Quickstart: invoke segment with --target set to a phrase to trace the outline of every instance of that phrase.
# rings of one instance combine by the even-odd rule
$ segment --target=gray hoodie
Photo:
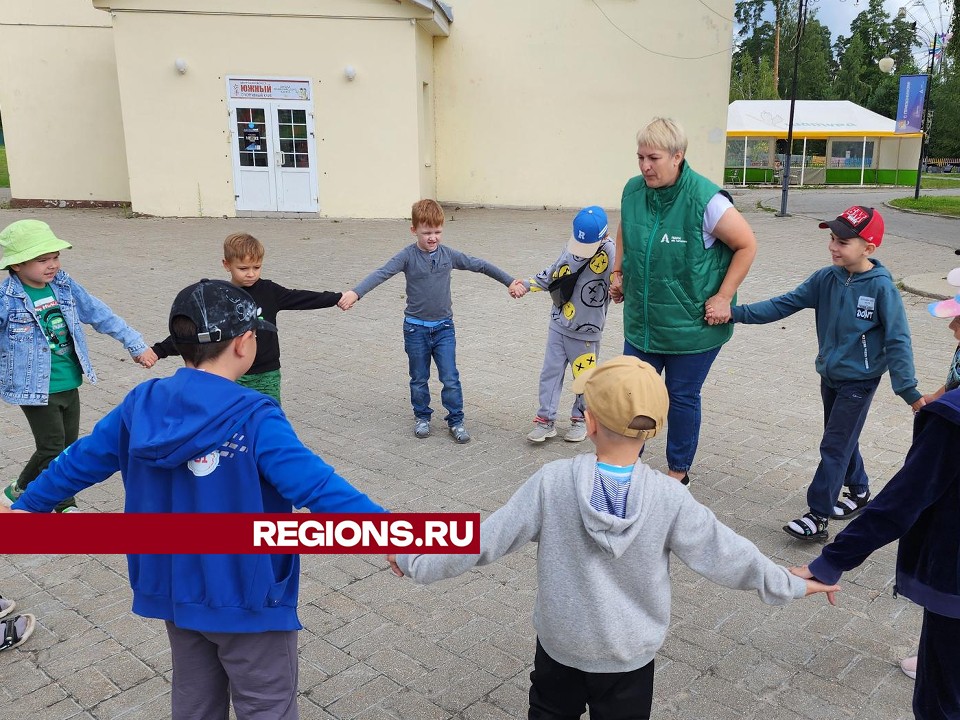
[[[648,664],[664,641],[669,623],[671,599],[669,565],[671,552],[698,574],[726,587],[756,591],[763,603],[782,604],[805,595],[806,583],[765,557],[753,544],[724,525],[679,482],[638,462],[633,471],[624,519],[596,511],[590,504],[597,456],[588,454],[549,463],[531,477],[506,504],[481,523],[480,555],[401,555],[396,560],[404,573],[420,584],[456,576],[476,566],[488,564],[532,541],[538,542],[538,591],[532,620],[541,645],[554,661],[591,673],[628,672]]]

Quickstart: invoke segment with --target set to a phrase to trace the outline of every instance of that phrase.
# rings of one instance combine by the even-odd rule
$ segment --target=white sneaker
[[[901,670],[909,677],[915,680],[917,675],[917,670],[918,656],[912,656],[903,659],[900,663]]]
[[[568,442],[583,442],[586,438],[586,434],[585,421],[581,419],[575,419],[571,421],[571,426],[564,436],[564,440]]]
[[[542,443],[547,439],[557,436],[557,432],[553,424],[549,424],[541,422],[535,422],[533,430],[527,435],[527,440],[533,443]]]

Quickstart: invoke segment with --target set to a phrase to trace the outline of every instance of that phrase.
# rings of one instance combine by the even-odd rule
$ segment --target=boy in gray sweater
[[[608,718],[648,718],[652,702],[654,657],[664,640],[668,626],[671,600],[669,566],[670,552],[699,574],[726,587],[756,591],[763,603],[780,604],[818,592],[827,592],[830,603],[839,587],[801,579],[769,560],[750,542],[721,523],[680,484],[636,459],[645,441],[662,429],[669,401],[663,380],[650,365],[634,357],[621,356],[578,375],[573,390],[586,396],[585,426],[597,452],[549,463],[529,479],[505,505],[480,524],[480,555],[402,555],[388,557],[395,573],[423,584],[456,576],[476,566],[488,564],[532,541],[537,541],[538,591],[532,620],[538,636],[531,682],[529,718],[580,717],[588,704],[592,716]]]
[[[405,274],[407,301],[403,328],[405,349],[409,363],[411,401],[415,418],[414,435],[421,439],[429,436],[431,415],[429,383],[431,360],[435,363],[442,386],[441,401],[448,414],[445,419],[451,435],[457,443],[468,443],[471,438],[464,426],[463,395],[455,358],[456,339],[452,315],[451,274],[454,269],[483,273],[507,286],[512,297],[520,297],[527,291],[522,282],[490,263],[441,245],[444,217],[442,207],[433,199],[421,199],[412,206],[412,230],[417,242],[406,247],[359,283],[354,289],[343,292],[337,307],[347,311],[365,294],[400,272]]]
[[[574,379],[584,370],[595,366],[609,302],[609,277],[615,258],[615,243],[609,236],[606,212],[599,205],[582,208],[573,221],[573,232],[560,256],[553,263],[524,284],[527,289],[549,291],[551,296],[551,317],[539,386],[540,407],[527,440],[533,443],[543,443],[546,439],[556,436],[555,421],[567,366],[571,366]],[[563,439],[569,442],[580,442],[586,439],[582,395],[576,395],[571,411],[569,428]]]

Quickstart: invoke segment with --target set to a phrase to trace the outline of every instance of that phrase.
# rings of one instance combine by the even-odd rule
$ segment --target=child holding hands
[[[0,284],[0,399],[21,407],[34,436],[36,449],[16,480],[5,488],[0,499],[7,504],[14,502],[48,464],[78,437],[80,404],[78,389],[85,374],[92,383],[98,382],[90,359],[82,324],[87,324],[121,342],[136,362],[147,368],[151,368],[158,358],[138,332],[131,328],[104,303],[90,294],[61,268],[59,251],[73,247],[55,235],[47,223],[27,218],[13,223],[0,232],[3,255],[1,268],[7,268],[10,276]],[[75,499],[70,496],[56,506],[57,513],[77,510]]]
[[[343,310],[348,310],[363,296],[396,274],[404,273],[406,281],[406,307],[403,327],[405,351],[409,362],[411,400],[415,418],[414,435],[422,439],[429,436],[431,415],[429,383],[431,361],[435,363],[442,386],[441,401],[447,412],[446,421],[450,434],[457,443],[468,443],[471,438],[464,425],[463,394],[456,362],[456,339],[452,314],[451,275],[454,269],[483,273],[507,286],[512,297],[521,297],[526,291],[522,280],[514,278],[485,260],[470,256],[441,244],[444,220],[443,209],[434,199],[423,199],[413,204],[411,232],[416,238],[416,242],[406,247],[359,283],[354,289],[345,291],[337,305]]]

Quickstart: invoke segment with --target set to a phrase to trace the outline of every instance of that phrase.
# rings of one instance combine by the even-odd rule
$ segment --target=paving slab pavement
[[[538,293],[513,301],[502,286],[483,276],[456,272],[453,293],[467,421],[474,442],[459,447],[442,431],[425,440],[414,439],[401,334],[404,286],[397,277],[366,296],[349,313],[331,310],[280,314],[284,407],[302,439],[368,495],[396,511],[478,511],[489,515],[542,463],[589,449],[556,439],[535,447],[524,441],[537,408],[537,383],[548,322],[548,298]],[[304,719],[491,719],[524,717],[534,638],[530,617],[537,586],[533,545],[491,566],[425,589],[392,577],[379,556],[304,556],[300,611],[301,715]],[[678,562],[673,565],[673,622],[666,642],[657,657],[653,718],[909,719],[912,684],[896,664],[917,647],[921,609],[891,594],[896,546],[891,544],[845,577],[837,609],[818,598],[770,608],[751,595],[714,586]],[[169,717],[170,656],[161,622],[132,616],[123,556],[8,556],[0,569],[0,592],[39,618],[37,633],[22,648],[1,653],[0,717],[45,720]],[[780,527],[805,509],[805,490],[817,462],[822,413],[813,361],[817,351],[812,313],[801,313],[776,324],[738,328],[704,386],[704,423],[691,491],[724,521],[784,565],[808,562],[820,548],[793,541]],[[112,210],[0,210],[0,226],[27,216],[45,220],[75,248],[63,254],[64,268],[153,341],[165,336],[166,313],[177,290],[203,276],[221,277],[221,241],[229,232],[248,230],[267,244],[264,276],[293,288],[347,289],[412,239],[403,220],[134,219]],[[523,277],[551,263],[568,235],[573,212],[449,208],[444,241]],[[789,290],[827,261],[825,234],[807,217],[777,218],[738,198],[760,241],[758,258],[740,293],[743,303]],[[100,383],[81,387],[81,432],[87,432],[136,382],[177,368],[172,358],[148,372],[131,362],[120,344],[91,330],[87,333]],[[912,413],[883,380],[862,436],[861,450],[877,491],[897,469],[910,443]],[[904,300],[913,333],[918,377],[925,393],[940,387],[955,346],[945,323],[926,314],[927,299],[906,293]],[[951,247],[890,235],[877,255],[896,277],[948,270],[957,264]],[[19,408],[0,406],[0,466],[11,480],[32,452],[32,439]],[[83,510],[104,512],[120,510],[122,486],[117,476],[80,494]],[[622,309],[612,306],[600,356],[617,355],[622,347]],[[656,438],[644,458],[665,470],[662,438]]]

